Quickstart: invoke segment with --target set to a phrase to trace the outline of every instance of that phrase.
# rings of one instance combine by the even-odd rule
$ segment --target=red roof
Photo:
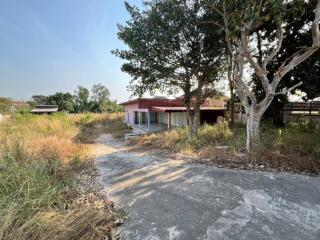
[[[134,104],[138,104],[138,108],[143,109],[151,109],[152,107],[161,106],[171,107],[180,106],[182,107],[183,106],[183,102],[180,100],[175,99],[159,98],[139,98],[131,100],[130,100],[126,102],[119,104],[124,106]]]
[[[186,111],[186,107],[184,106],[183,97],[180,97],[175,99],[159,98],[139,98],[131,100],[129,100],[129,101],[119,104],[124,106],[128,105],[137,104],[139,109],[147,109],[157,111]],[[223,97],[219,98],[208,98],[205,100],[201,106],[201,110],[224,110],[226,106],[226,97]]]
[[[168,112],[175,111],[173,112],[180,111],[185,111],[187,110],[186,107],[152,107],[152,111],[157,112]],[[208,107],[202,106],[201,105],[200,110],[225,110],[225,107]],[[192,107],[191,109],[193,109]]]

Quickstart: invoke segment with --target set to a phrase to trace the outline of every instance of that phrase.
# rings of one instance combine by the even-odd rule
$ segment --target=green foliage
[[[179,90],[183,90],[187,99],[198,86],[197,82],[201,81],[206,90],[212,88],[222,64],[222,57],[223,45],[221,31],[217,29],[207,28],[203,22],[209,20],[210,16],[206,16],[203,11],[200,1],[194,1],[188,5],[182,0],[163,0],[159,1],[145,1],[145,10],[141,11],[137,8],[126,3],[127,10],[132,18],[124,25],[120,25],[118,36],[129,48],[128,50],[118,50],[112,51],[115,55],[127,61],[127,63],[123,64],[122,69],[133,77],[129,87],[133,94],[139,96],[147,92],[154,94],[157,90],[171,94]],[[188,100],[185,104],[191,104]]]
[[[78,88],[74,95],[67,93],[58,92],[52,95],[47,96],[41,95],[35,95],[29,103],[31,106],[40,105],[57,105],[59,110],[64,112],[73,113],[93,112],[97,113],[114,112],[119,112],[123,111],[122,106],[119,106],[116,101],[109,100],[110,92],[106,87],[101,84],[93,85],[92,91],[92,95],[90,98],[90,93],[88,89],[79,85]]]
[[[80,86],[78,86],[78,88],[75,92],[74,99],[74,103],[75,111],[79,113],[88,112],[89,110],[89,91],[87,88]]]
[[[74,112],[73,96],[69,93],[64,93],[58,92],[53,95],[47,97],[47,104],[52,105],[58,105],[59,111]]]
[[[12,148],[10,152],[6,152],[1,158],[0,162],[1,166],[0,197],[0,213],[4,214],[3,210],[8,209],[13,205],[16,209],[16,216],[19,221],[25,221],[25,219],[39,211],[39,210],[51,207],[55,204],[62,204],[61,200],[60,198],[64,191],[71,187],[72,181],[70,174],[69,175],[54,156],[47,156],[47,159],[35,159],[27,154],[18,141]]]
[[[278,137],[276,142],[276,146],[280,149],[287,152],[298,152],[303,155],[311,155],[319,159],[320,157],[320,127],[319,123],[307,120],[301,120],[303,121],[289,123],[286,128],[282,129],[283,130],[278,130]]]
[[[214,126],[212,125],[206,125],[202,126],[199,130],[198,137],[197,137],[193,140],[192,145],[195,149],[200,149],[204,146],[211,145],[224,145],[228,144],[232,140],[233,134],[233,133],[226,123],[223,124]]]
[[[109,90],[106,87],[99,83],[93,86],[91,91],[92,93],[92,100],[100,103],[101,102],[107,102],[109,100],[110,94]]]
[[[10,104],[11,102],[9,98],[0,98],[0,113],[6,113],[10,111]]]

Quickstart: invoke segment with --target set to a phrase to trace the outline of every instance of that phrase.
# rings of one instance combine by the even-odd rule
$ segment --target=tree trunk
[[[187,104],[186,109],[187,107],[188,123],[188,138],[189,142],[192,141],[194,134],[194,116],[192,111],[189,104],[188,106]]]
[[[194,133],[197,137],[198,135],[198,131],[200,124],[200,110],[202,102],[203,94],[203,88],[205,76],[204,77],[203,75],[198,77],[198,84],[195,98],[194,107]]]
[[[235,100],[235,96],[233,88],[230,88],[230,95],[231,93],[230,102],[230,118],[229,127],[232,128],[234,127],[234,116]]]
[[[194,133],[196,137],[198,135],[198,131],[200,124],[200,104],[198,103],[196,103],[194,107]]]
[[[229,86],[230,94],[230,100],[229,102],[230,112],[229,127],[232,128],[234,127],[234,116],[235,98],[235,94],[234,89],[235,91],[234,80],[234,66],[232,57],[229,53],[227,56],[227,74]]]
[[[247,126],[246,131],[247,129],[247,135],[246,148],[248,152],[255,152],[259,150],[260,142],[260,127],[261,115],[258,111],[254,109],[250,109],[249,113],[247,113]]]

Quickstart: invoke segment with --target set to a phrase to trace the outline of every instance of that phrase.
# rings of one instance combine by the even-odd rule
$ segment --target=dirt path
[[[175,239],[192,240],[265,239],[294,240],[320,239],[320,178],[315,178],[289,174],[246,171],[239,171],[189,164],[179,161],[164,159],[144,153],[131,152],[120,142],[114,139],[109,135],[103,135],[97,139],[97,166],[101,173],[99,180],[103,186],[106,194],[128,213],[129,218],[120,229],[120,239],[127,240],[171,240]]]

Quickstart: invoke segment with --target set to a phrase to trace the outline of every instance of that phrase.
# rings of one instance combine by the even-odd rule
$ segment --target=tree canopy
[[[223,43],[221,40],[223,36],[220,31],[207,27],[204,23],[208,17],[203,10],[203,6],[200,0],[189,1],[181,0],[162,0],[158,1],[149,1],[145,2],[145,8],[142,12],[137,8],[126,3],[127,9],[131,17],[129,21],[124,25],[119,25],[119,31],[118,36],[129,48],[126,50],[117,50],[113,51],[114,54],[127,61],[122,67],[122,70],[133,76],[128,89],[134,94],[140,96],[147,92],[154,94],[158,91],[169,94],[183,92],[185,104],[188,109],[190,135],[194,132],[196,132],[199,121],[199,109],[202,102],[208,94],[211,94],[223,65]],[[194,108],[194,115],[190,109],[192,105]]]
[[[43,95],[36,95],[32,97],[31,105],[43,105],[41,104],[50,105],[58,105],[59,111],[63,111],[72,113],[91,112],[103,113],[106,112],[119,112],[124,109],[116,103],[118,102],[110,100],[110,92],[106,87],[99,83],[93,86],[91,92],[91,97],[90,92],[87,88],[79,85],[73,96],[71,93],[66,93],[58,92],[52,95],[47,96]]]

